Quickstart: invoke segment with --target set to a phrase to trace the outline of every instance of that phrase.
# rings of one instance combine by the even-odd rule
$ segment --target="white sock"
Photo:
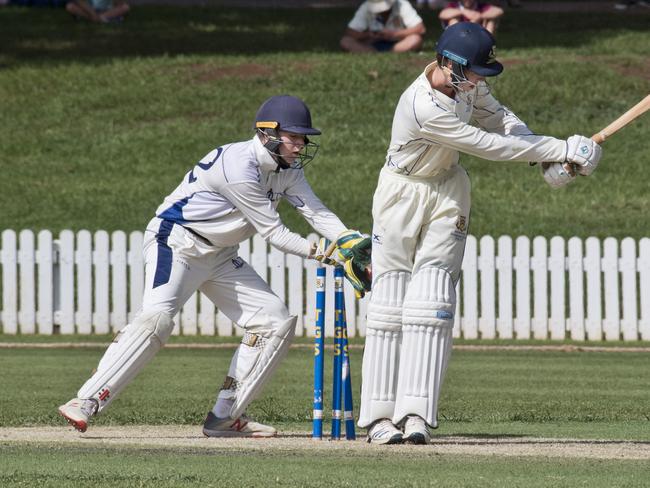
[[[218,398],[212,410],[212,412],[216,417],[221,418],[225,418],[230,417],[230,412],[234,403],[233,399]]]

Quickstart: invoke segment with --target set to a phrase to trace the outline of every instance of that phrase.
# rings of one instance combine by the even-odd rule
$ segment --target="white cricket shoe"
[[[406,419],[403,426],[404,434],[403,442],[407,444],[420,444],[422,445],[431,443],[431,436],[425,421],[420,417],[416,415],[409,415]]]
[[[93,398],[85,399],[74,398],[58,408],[58,412],[77,430],[82,433],[87,430],[90,418],[91,417],[96,414],[99,405],[97,400]]]
[[[388,419],[380,419],[375,422],[368,428],[367,441],[369,443],[382,445],[387,444],[401,444],[403,440],[403,433]]]
[[[254,421],[249,418],[245,414],[236,419],[228,418],[218,418],[211,412],[209,412],[204,422],[202,431],[205,436],[210,437],[273,437],[277,435],[276,429],[271,426],[265,425]]]

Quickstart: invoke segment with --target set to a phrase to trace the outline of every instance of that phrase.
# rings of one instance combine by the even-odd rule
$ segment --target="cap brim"
[[[486,76],[486,77],[499,75],[503,70],[503,66],[500,62],[495,62],[488,65],[482,66],[470,66],[469,69],[480,76]]]
[[[280,130],[294,134],[307,135],[321,135],[321,131],[315,128],[300,127],[294,126],[292,127],[281,127]]]

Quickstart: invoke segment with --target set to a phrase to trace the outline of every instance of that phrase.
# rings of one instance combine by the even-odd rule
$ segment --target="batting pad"
[[[366,428],[376,420],[383,418],[392,418],[395,405],[398,366],[400,359],[400,348],[402,324],[402,310],[403,298],[407,288],[410,274],[406,272],[389,272],[378,277],[375,281],[368,309],[368,316],[362,370],[362,384],[360,414],[358,422],[359,427]]]
[[[456,298],[454,285],[450,275],[447,271],[437,268],[423,268],[413,276],[404,301],[401,358],[398,380],[397,399],[392,423],[398,424],[408,415],[419,415],[432,427],[437,427],[437,405],[452,346],[452,334]]]
[[[232,361],[229,375],[235,379],[237,386],[233,404],[230,414],[231,418],[236,419],[242,415],[250,403],[259,393],[286,354],[295,334],[296,316],[291,316],[267,337],[256,335],[257,339],[252,345],[242,342],[238,348]]]
[[[100,361],[97,371],[93,375],[81,388],[77,394],[77,398],[96,398],[99,403],[98,413],[108,406],[123,389],[155,355],[166,342],[173,329],[173,318],[163,312],[141,314],[116,337],[116,341],[111,344]]]

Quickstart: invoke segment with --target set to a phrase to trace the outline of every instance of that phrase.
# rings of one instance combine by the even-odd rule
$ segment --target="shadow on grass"
[[[104,63],[113,58],[212,54],[245,55],[290,52],[339,52],[338,40],[353,13],[352,9],[339,8],[325,9],[259,9],[210,7],[142,6],[135,9],[122,24],[96,25],[74,20],[62,9],[9,7],[0,9],[0,43],[3,47],[0,57],[0,68],[6,68],[20,62],[41,63]],[[622,30],[645,32],[650,15],[613,15],[609,12],[546,14],[526,12],[508,12],[498,32],[499,47],[505,48],[580,47],[601,38],[615,35]],[[423,17],[428,30],[424,47],[425,52],[431,52],[441,29],[434,12],[423,12]]]

